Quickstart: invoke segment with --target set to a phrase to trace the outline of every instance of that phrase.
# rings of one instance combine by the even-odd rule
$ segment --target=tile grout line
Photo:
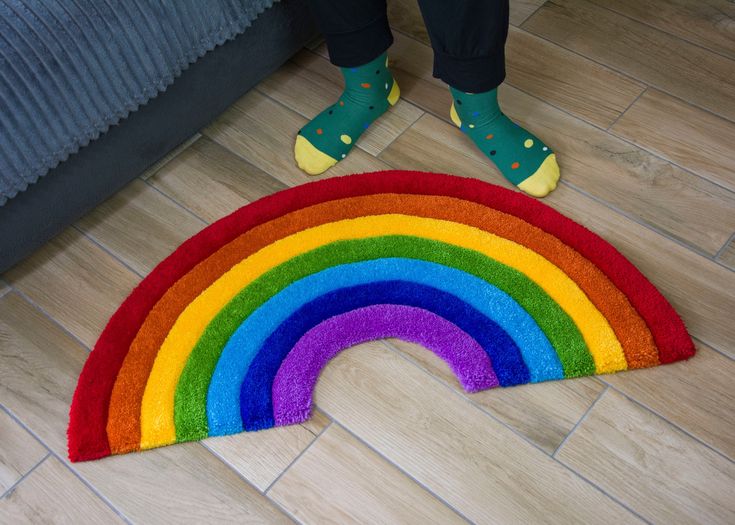
[[[32,466],[28,471],[21,475],[21,477],[9,486],[0,496],[0,501],[1,501],[10,495],[15,489],[19,487],[21,483],[43,463],[50,457],[51,457],[51,453],[46,448],[46,452],[41,459]]]
[[[55,458],[109,508],[126,523],[133,524],[122,511],[121,511],[105,496],[74,468],[70,462],[60,456],[47,444],[29,427],[13,413],[3,405],[0,405],[1,408],[18,424],[23,428],[45,447],[48,451],[47,457],[51,456]]]
[[[428,375],[447,387],[453,392],[472,404],[476,408],[515,433],[525,441],[553,459],[566,441],[587,416],[593,407],[609,389],[616,391],[655,415],[676,429],[682,432],[695,441],[710,449],[730,462],[735,463],[735,459],[731,459],[727,455],[661,414],[657,411],[605,381],[604,375],[585,376],[596,379],[605,387],[589,407],[551,455],[532,440],[485,408],[466,396],[464,391],[459,391],[443,379],[435,375],[405,354],[386,339],[382,339],[381,342],[399,357],[412,364]],[[723,357],[734,360],[727,355],[723,355]]]
[[[553,108],[561,112],[565,115],[582,123],[588,125],[621,141],[632,147],[637,148],[649,154],[653,157],[685,172],[692,176],[710,183],[724,191],[735,195],[735,191],[721,184],[695,172],[688,168],[680,165],[656,152],[639,145],[624,137],[614,133],[607,129],[595,123],[589,121],[560,106],[530,92],[516,84],[508,82],[508,86],[512,87],[520,92]],[[644,83],[644,89],[631,104],[631,106],[646,92],[652,88],[663,92],[671,97],[698,108],[703,109],[681,98],[671,94],[659,88]],[[452,121],[442,114],[438,114],[429,109],[425,109],[412,103],[413,105],[424,111],[425,114],[429,114],[447,123]],[[395,30],[407,38],[411,39],[424,46],[429,47],[424,43],[400,31]],[[668,235],[658,231],[652,225],[648,228],[653,230],[668,238]],[[431,83],[431,82],[425,79],[411,75],[420,80]],[[714,114],[718,118],[724,119],[724,117]],[[537,37],[534,33],[528,33]],[[630,108],[628,107],[625,112]]]
[[[610,128],[605,131],[612,137],[620,140],[649,154],[654,157],[671,165],[691,175],[707,182],[728,193],[735,194],[735,189],[726,186],[722,183],[707,176],[696,172],[691,169],[680,164],[676,161],[667,157],[662,153],[656,151],[647,145],[639,144],[616,131]],[[731,125],[735,123],[727,123]],[[674,97],[667,94],[667,96]]]
[[[516,24],[510,24],[519,29],[521,29],[522,25],[539,11],[543,6],[547,0],[543,0],[536,8],[521,21]]]
[[[496,416],[475,403],[475,402],[456,390],[442,379],[432,374],[414,361],[405,356],[396,348],[392,346],[389,342],[382,340],[385,345],[393,352],[403,359],[415,366],[429,377],[442,385],[459,398],[485,414],[497,423],[504,427],[525,442],[542,452],[545,456],[594,488],[601,494],[607,497],[645,522],[651,523],[627,505],[609,493],[598,485],[549,454],[538,445],[522,434],[518,430],[501,420]]]
[[[647,223],[641,218],[635,215],[629,214],[612,203],[606,201],[600,197],[594,195],[572,183],[562,178],[561,183],[570,188],[588,197],[598,203],[603,205],[617,214],[628,219],[651,232],[679,246],[689,252],[721,267],[731,272],[734,270],[726,266],[721,262],[714,259],[712,255],[708,254],[697,247],[688,244],[676,237],[659,230],[652,225]]]
[[[648,91],[651,87],[645,84],[644,88],[634,99],[605,129],[606,132],[612,134],[611,130],[621,119]],[[622,139],[624,137],[618,137]]]
[[[612,389],[625,397],[645,410],[649,411],[695,441],[703,445],[725,459],[730,462],[735,462],[718,450],[684,429],[648,406],[614,387],[608,383],[602,380],[606,387],[575,426],[560,444],[552,456],[535,443],[515,429],[498,418],[493,414],[489,412],[456,390],[442,379],[434,375],[414,361],[406,356],[386,340],[380,341],[392,352],[450,390],[453,394],[458,396],[512,432],[526,442],[546,455],[558,462],[554,456],[590,411],[591,409],[608,389]],[[69,332],[47,313],[32,301],[16,290],[17,293],[25,298],[34,308],[38,310],[46,317],[55,324],[60,326],[62,330],[72,337],[87,350],[90,350],[84,343]],[[49,450],[48,445],[42,440],[28,427],[6,408],[0,405],[13,419]],[[201,443],[201,445],[223,462],[231,469],[236,470],[229,463],[213,451],[206,444]],[[323,408],[319,407],[330,419],[330,421],[321,432],[317,435],[312,443],[336,420],[327,412]],[[107,498],[98,493],[96,489],[85,480],[83,478],[82,481],[102,499],[107,501]],[[257,490],[261,492],[258,488],[236,471],[238,475]],[[118,515],[124,516],[111,503],[107,503]],[[54,452],[50,453],[66,465],[66,462],[60,458]],[[81,480],[81,475],[69,465],[68,466]],[[389,460],[385,458],[390,463],[400,469],[400,467]],[[729,358],[729,356],[725,355],[723,356]]]
[[[535,443],[515,429],[498,418],[494,415],[465,396],[462,392],[458,392],[444,380],[434,375],[414,361],[406,356],[389,342],[385,340],[381,340],[388,349],[397,355],[451,390],[454,394],[459,396],[479,410],[500,424],[506,427],[523,440],[546,455],[556,460],[555,455],[570,436],[605,392],[610,388],[619,393],[631,401],[649,411],[695,441],[703,445],[731,463],[735,461],[727,456],[725,454],[684,429],[656,411],[634,398],[619,390],[602,379],[603,383],[606,387],[570,432],[551,455]],[[79,343],[82,347],[89,351],[89,347],[59,323],[39,306],[24,294],[20,291],[13,289],[37,310],[54,324],[58,326],[66,333]],[[45,447],[50,450],[46,443],[9,411],[4,406],[0,405],[12,418],[32,435]],[[312,443],[335,421],[333,417],[322,408],[320,408],[330,419],[330,421],[321,432],[317,435]],[[230,468],[236,470],[231,465],[202,442],[202,446],[222,461]],[[238,472],[238,475],[260,492],[260,490]],[[731,358],[713,347],[711,348],[730,360]],[[109,505],[117,513],[122,515],[110,502]],[[90,484],[89,486],[97,494],[97,492]],[[102,499],[107,500],[104,496],[99,495]],[[59,459],[57,455],[52,452],[53,455]],[[82,477],[78,473],[77,477]],[[60,460],[65,464],[67,462]],[[87,484],[86,480],[82,480]],[[710,345],[701,341],[705,344]]]
[[[286,182],[278,178],[269,171],[255,164],[241,153],[238,151],[232,149],[226,145],[220,142],[215,138],[203,132],[202,135],[215,144],[224,149],[242,161],[245,162],[257,170],[265,174],[269,177],[282,184],[288,189],[311,181],[308,180],[294,184],[289,182]],[[251,91],[257,89],[252,87]],[[280,104],[277,100],[273,102]],[[305,177],[311,177],[305,174],[304,174]],[[312,180],[321,180],[315,178]],[[287,109],[287,106],[282,106]]]
[[[715,259],[719,259],[720,257],[724,252],[733,240],[735,240],[735,232],[733,232],[729,238],[717,252],[714,257]],[[735,269],[732,270],[735,271]]]
[[[564,463],[554,458],[552,459],[563,468],[596,489],[602,494],[620,506],[645,523],[652,525],[652,522],[644,517],[642,515],[615,496],[609,493],[596,483]]]
[[[321,437],[334,423],[334,420],[330,418],[328,423],[312,440],[277,476],[262,492],[270,498],[268,493],[273,487],[284,475],[292,466],[296,464],[299,460]]]
[[[617,214],[629,219],[655,234],[678,245],[686,250],[720,266],[728,271],[735,272],[735,269],[731,269],[697,246],[691,245],[652,224],[646,222],[641,218],[624,211],[614,204],[592,194],[567,181],[562,176],[561,183],[587,196]],[[419,108],[424,110],[424,115],[428,115],[438,119],[449,125],[449,120],[442,115],[439,115],[429,109]],[[378,159],[386,163],[394,169],[399,169],[392,163],[379,155]],[[694,173],[688,172],[693,176],[704,179],[708,182],[712,182]],[[666,159],[661,158],[662,161],[672,165],[675,165]],[[527,93],[526,94],[548,104],[548,103]],[[415,121],[406,131],[416,125]],[[608,133],[605,129],[597,128],[603,132]],[[719,186],[726,191],[731,192],[729,189]],[[689,171],[679,166],[676,166],[684,171]],[[635,144],[629,143],[629,145],[638,148]],[[570,116],[578,120],[574,115],[568,114]],[[559,111],[565,111],[558,108]],[[611,135],[617,138],[617,135]]]
[[[193,211],[154,185],[149,182],[152,177],[149,178],[142,181],[146,184],[146,185],[159,194],[167,200],[171,202],[180,209],[203,223],[202,229],[211,224],[210,222],[205,219],[201,217]]]
[[[662,86],[645,81],[638,77],[630,73],[625,72],[610,64],[606,64],[594,58],[584,55],[579,52],[567,47],[548,38],[542,35],[532,31],[524,27],[519,28],[527,33],[543,40],[549,43],[599,65],[609,70],[624,76],[637,82],[658,90],[678,99],[683,100],[689,104],[703,111],[728,121],[735,124],[735,119],[717,113],[694,102],[682,98],[670,92]]]
[[[421,115],[402,130],[385,145],[377,154],[373,155],[373,157],[384,162],[385,162],[380,156],[392,145],[400,138],[425,114],[424,110],[412,104],[408,101],[404,101],[405,103],[410,104],[420,111],[421,111]]]
[[[253,88],[253,89],[263,96],[287,110],[296,114],[306,119],[310,122],[313,118],[311,119],[299,111],[295,110],[279,100],[264,92],[257,86]],[[378,156],[389,147],[388,146],[396,139],[391,140],[377,155],[366,150],[363,146],[359,144],[360,140],[358,139],[353,146],[356,147],[369,156],[378,160],[383,160]],[[405,103],[410,104],[423,113],[418,117],[420,118],[425,112],[425,111],[409,101],[402,99]],[[418,118],[406,127],[399,135],[400,136],[418,120]],[[389,108],[384,115],[388,113],[392,108]],[[381,118],[379,116],[376,121]]]
[[[732,62],[735,67],[735,58],[722,53],[722,52],[709,48],[704,45],[675,34],[650,24],[644,21],[630,16],[621,11],[614,10],[605,5],[599,4],[593,1],[592,5],[615,14],[616,15],[622,17],[651,29],[667,35],[671,37],[718,56]]]
[[[562,440],[551,455],[552,458],[557,459],[556,456],[557,454],[580,425],[585,421],[592,410],[609,389],[611,388],[609,384],[605,383],[605,387],[601,391],[580,418]]]
[[[503,421],[497,416],[465,395],[464,392],[456,389],[442,378],[433,374],[414,360],[406,355],[386,339],[380,340],[387,349],[403,360],[414,366],[447,389],[454,395],[459,397],[460,399],[486,415],[496,422],[512,432],[523,441],[535,448],[547,456],[551,457],[549,453],[531,439],[507,423]]]
[[[70,226],[78,232],[78,233],[98,247],[104,252],[122,265],[128,270],[134,274],[142,280],[145,276],[129,264],[114,253],[107,247],[90,234],[82,229],[75,223]]]
[[[621,395],[634,404],[651,413],[656,417],[662,420],[694,441],[705,447],[731,464],[735,464],[735,459],[731,459],[724,453],[683,428],[677,424],[671,421],[657,411],[650,407],[609,383],[605,382],[609,387],[612,390]]]
[[[44,317],[48,320],[55,326],[85,349],[89,354],[91,348],[75,334],[65,327],[61,322],[57,320],[48,312],[31,298],[11,284],[12,291],[18,295],[33,308],[39,312]]]
[[[680,165],[656,152],[637,144],[623,136],[613,133],[610,129],[637,100],[653,86],[643,83],[643,89],[630,104],[615,120],[608,128],[604,128],[577,115],[568,110],[527,91],[515,84],[509,82],[508,85],[530,97],[543,103],[561,112],[565,115],[609,135],[632,147],[640,150],[665,163],[675,167],[696,178],[711,184],[724,191],[730,193],[735,197],[735,191],[718,182],[697,173],[686,167]],[[428,108],[424,108],[404,98],[405,102],[411,103],[416,108],[445,122],[450,123],[449,119],[444,115],[437,114]],[[652,224],[643,224],[650,229],[667,238],[675,238]],[[425,47],[429,47],[423,42],[399,30],[393,29],[395,31]],[[700,253],[711,259],[710,255],[699,247],[685,245],[697,253]],[[394,141],[374,157],[386,162],[381,155]],[[421,117],[402,131],[401,135],[410,129]],[[323,59],[326,58],[312,50],[307,51]],[[665,93],[693,106],[695,105],[673,95]],[[425,79],[411,75],[420,80],[430,82]],[[537,35],[525,31],[533,36]],[[600,201],[606,204],[608,201]],[[597,64],[606,67],[604,64]],[[559,45],[551,42],[554,45]]]
[[[705,345],[718,354],[727,359],[730,361],[735,361],[735,357],[732,356],[726,353],[722,350],[713,346],[699,338],[700,337],[692,336],[691,335],[692,339],[693,339],[698,341]]]
[[[646,92],[650,89],[655,89],[664,93],[669,96],[703,111],[707,112],[718,118],[734,123],[735,121],[710,111],[654,85],[649,84],[618,70],[562,46],[548,39],[522,28],[518,28],[530,35],[539,38],[551,44],[612,71],[642,84],[643,89],[623,112],[609,127],[605,128],[547,100],[529,92],[515,83],[507,82],[508,85],[521,92],[554,108],[572,118],[610,135],[632,146],[647,152],[656,158],[677,167],[695,177],[700,178],[728,192],[735,193],[735,191],[717,182],[698,174],[687,168],[655,152],[636,144],[627,138],[610,132],[609,128]],[[451,121],[443,115],[437,114],[431,110],[423,108],[410,101],[406,101],[425,112],[447,122]],[[426,43],[400,30],[392,28],[392,30],[417,43],[431,49]],[[430,80],[409,73],[411,76],[434,85]],[[325,57],[313,50],[307,50],[311,53],[324,59]]]
[[[212,455],[217,460],[244,482],[245,484],[249,486],[257,493],[277,508],[288,518],[293,522],[300,523],[292,514],[279,503],[270,498],[251,481],[232,465],[223,457],[212,449],[202,441],[198,441],[197,444]]]
[[[333,420],[334,424],[341,428],[360,443],[371,451],[388,464],[397,470],[445,506],[469,523],[475,523],[454,506],[448,502],[427,486],[416,478],[402,467],[391,460],[369,443],[346,426],[342,424],[322,407],[318,407]]]
[[[152,269],[142,273],[134,268],[119,255],[114,252],[90,233],[80,227],[77,222],[69,225],[91,242],[97,246],[137,276],[142,280],[155,269],[156,265]],[[203,223],[201,230],[207,227],[210,223],[199,216],[177,201],[148,182],[148,180],[139,179],[139,181],[161,195],[165,199],[174,204],[175,206]],[[186,241],[186,238],[182,243]]]
[[[159,160],[155,162],[136,178],[145,181],[154,176],[155,174],[185,151],[199,140],[202,136],[200,132],[196,131],[195,133],[165,154]],[[153,169],[155,171],[148,172]],[[142,176],[146,175],[145,178]]]
[[[648,149],[623,136],[614,133],[607,129],[586,120],[576,115],[566,108],[561,107],[538,96],[515,84],[509,83],[513,88],[561,112],[565,115],[582,123],[590,126],[619,140],[632,147],[637,148],[649,154],[654,158],[676,167],[692,176],[706,181],[731,194],[735,195],[735,191],[719,183],[697,173],[688,168],[668,159],[659,153]],[[654,86],[647,85],[644,91],[645,93],[650,89],[656,89],[663,92],[664,91]],[[691,105],[693,105],[676,96],[666,93],[668,95]],[[636,99],[636,100],[642,96],[643,92]],[[626,108],[625,112],[630,109]],[[735,124],[734,120],[731,124]]]

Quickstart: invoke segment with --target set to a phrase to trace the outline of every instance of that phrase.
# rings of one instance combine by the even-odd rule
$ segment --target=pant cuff
[[[450,86],[458,90],[470,93],[480,93],[492,90],[499,86],[506,77],[504,48],[496,54],[488,57],[466,58],[460,58],[445,54],[435,52],[434,61],[433,76],[442,80]]]
[[[356,67],[361,66],[373,60],[387,50],[393,44],[393,38],[386,15],[382,15],[365,26],[354,31],[324,35],[329,53],[331,63],[340,67]]]

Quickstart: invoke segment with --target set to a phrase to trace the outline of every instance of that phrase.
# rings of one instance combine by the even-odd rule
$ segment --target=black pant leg
[[[389,48],[393,41],[387,18],[386,0],[309,0],[310,7],[325,37],[331,62],[340,67],[357,67],[373,60]]]
[[[477,93],[488,91],[497,87],[505,79],[505,58],[504,49],[509,23],[509,0],[418,0],[434,52],[434,68],[433,75],[455,88],[466,92]]]

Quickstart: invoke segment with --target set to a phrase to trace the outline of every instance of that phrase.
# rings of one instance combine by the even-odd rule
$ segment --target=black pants
[[[455,88],[463,91],[477,93],[491,90],[499,85],[505,78],[505,64],[504,47],[508,31],[509,0],[418,0],[434,52],[434,66],[433,75]],[[312,9],[324,34],[332,63],[341,67],[355,67],[367,63],[386,51],[393,41],[387,18],[385,0],[310,0]]]

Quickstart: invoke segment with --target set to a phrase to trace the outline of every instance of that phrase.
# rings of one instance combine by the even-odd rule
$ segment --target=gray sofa
[[[150,98],[124,118],[39,177],[0,206],[0,272],[5,271],[119,189],[212,120],[259,81],[277,68],[318,33],[304,0],[280,0],[258,15],[244,31],[204,54],[185,69],[165,90]],[[0,135],[0,144],[7,150],[11,143],[11,137]],[[17,3],[33,3],[28,0],[17,0]],[[244,4],[250,0],[232,0]]]

